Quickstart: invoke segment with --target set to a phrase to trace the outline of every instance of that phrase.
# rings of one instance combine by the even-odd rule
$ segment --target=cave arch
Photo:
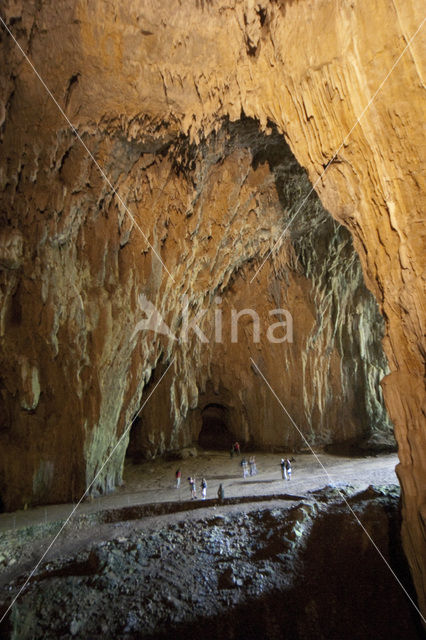
[[[405,542],[412,567],[422,584],[422,604],[426,607],[424,563],[424,530],[421,512],[424,502],[425,457],[419,453],[426,447],[421,406],[424,393],[421,315],[419,309],[423,250],[418,238],[422,212],[419,182],[422,155],[420,129],[422,118],[418,57],[408,55],[387,83],[382,82],[397,55],[405,53],[402,23],[394,3],[379,3],[375,12],[371,12],[367,3],[338,3],[332,13],[327,3],[313,3],[310,23],[303,19],[304,3],[269,3],[260,23],[252,7],[246,20],[229,20],[227,11],[212,9],[208,34],[201,20],[179,6],[170,25],[165,17],[161,38],[166,42],[187,33],[189,43],[178,56],[171,56],[166,46],[153,51],[150,38],[140,38],[122,55],[147,59],[168,70],[168,79],[186,63],[189,71],[180,87],[153,72],[151,90],[146,93],[146,73],[136,74],[134,83],[121,82],[123,112],[115,119],[116,100],[103,88],[120,81],[114,64],[105,65],[99,52],[91,46],[91,15],[81,6],[82,20],[64,21],[60,12],[49,12],[42,38],[64,34],[63,41],[70,43],[64,63],[68,75],[64,79],[58,72],[53,94],[72,84],[76,68],[85,70],[85,83],[92,83],[93,91],[85,96],[85,107],[73,121],[77,128],[86,127],[87,114],[106,129],[100,133],[109,145],[109,133],[119,132],[126,131],[139,145],[132,154],[125,145],[122,154],[132,166],[141,150],[163,149],[172,131],[190,131],[193,140],[202,140],[207,129],[213,130],[219,116],[229,113],[233,120],[242,111],[258,118],[265,128],[267,117],[272,116],[294,149],[299,162],[308,169],[328,210],[350,228],[357,242],[365,274],[383,309],[387,324],[385,344],[392,371],[382,385],[399,440],[399,477],[403,487]],[[110,350],[101,356],[101,344],[114,345],[110,328],[116,324],[102,319],[120,317],[120,289],[115,287],[113,271],[104,270],[108,291],[117,291],[116,300],[104,304],[98,331],[88,332],[83,322],[77,344],[93,341],[93,363],[109,362],[118,364],[89,371],[86,352],[81,357],[60,343],[77,331],[72,299],[58,283],[75,282],[76,290],[87,281],[85,276],[75,281],[75,274],[95,274],[93,284],[87,283],[87,299],[99,289],[100,263],[115,265],[115,260],[93,250],[91,263],[77,268],[63,256],[76,245],[81,257],[85,235],[79,228],[75,211],[91,211],[92,204],[69,203],[69,193],[81,199],[81,189],[67,166],[68,142],[61,149],[50,132],[51,116],[35,129],[44,95],[26,91],[28,81],[19,74],[9,74],[6,91],[15,98],[5,101],[7,116],[2,126],[10,185],[16,183],[15,175],[24,155],[27,175],[37,176],[40,161],[38,149],[43,148],[47,158],[59,157],[45,165],[62,176],[48,176],[52,202],[65,202],[51,208],[52,225],[45,230],[52,242],[51,265],[69,264],[71,272],[61,279],[44,277],[43,290],[53,292],[48,301],[39,300],[39,284],[23,293],[22,309],[41,319],[39,337],[30,322],[14,323],[7,357],[17,345],[31,344],[30,357],[39,363],[46,379],[57,380],[57,404],[52,399],[53,393],[42,394],[39,410],[52,417],[52,429],[57,428],[57,416],[68,415],[69,428],[61,429],[63,446],[74,447],[77,441],[81,473],[87,479],[110,444],[91,432],[110,429],[109,398],[104,410],[99,399],[115,392],[118,403],[124,396],[116,376],[122,376],[124,352]],[[11,202],[1,213],[35,243],[24,259],[14,250],[11,265],[19,265],[28,284],[35,266],[28,257],[40,254],[33,216],[25,218],[18,213],[29,208],[43,225],[47,219],[44,189],[31,189],[31,179],[22,190],[4,192]],[[117,33],[134,23],[133,8],[117,17],[105,13],[105,30]],[[64,377],[55,354],[62,348],[74,358],[71,369],[84,371],[87,378],[81,385],[80,376]],[[162,123],[156,137],[142,130],[143,116],[135,121],[135,104],[139,106],[142,93],[149,121]],[[404,22],[413,35],[419,23],[420,2],[412,2],[404,12]],[[317,38],[317,28],[326,19],[331,22],[330,33],[338,34],[341,23],[348,27],[342,51],[342,37]],[[38,444],[46,458],[62,458],[54,436]],[[36,430],[16,427],[23,458],[35,456],[24,435]],[[64,464],[62,480],[52,488],[52,495],[63,498],[62,487],[71,485],[71,473]],[[34,493],[31,474],[16,483],[22,496]],[[13,113],[27,120],[18,144],[11,130],[17,126]],[[68,317],[71,326],[50,337],[51,318],[60,324]],[[216,55],[191,55],[200,38],[207,39],[203,51],[210,52],[213,44]],[[36,131],[41,140],[54,140],[54,149],[25,138]],[[17,64],[10,39],[1,42],[13,66]],[[23,414],[16,406],[16,421],[40,420],[40,415]],[[55,219],[58,209],[67,233],[55,234]],[[361,113],[364,125],[351,128],[350,144],[340,144]],[[15,287],[15,270],[9,269],[7,301]],[[43,52],[50,48],[35,45],[38,66],[43,69]],[[84,398],[83,402],[70,402],[70,411],[64,412],[64,388],[68,398]],[[216,33],[226,33],[233,45],[218,44]],[[203,103],[198,82],[205,78],[207,100]],[[153,215],[169,208],[156,203],[149,208]],[[360,111],[363,105],[374,95],[374,109]],[[217,89],[207,94],[209,78],[214,78]],[[10,394],[10,404],[14,409],[19,394]],[[328,166],[327,180],[316,179]],[[98,387],[102,392],[86,394],[84,390]],[[95,462],[86,462],[91,446]],[[8,375],[15,381],[16,372],[13,364]],[[29,341],[24,334],[30,326],[33,335]],[[8,433],[0,448],[10,446]],[[100,215],[96,232],[103,235]],[[101,201],[93,189],[93,204]],[[72,27],[76,37],[65,37]],[[77,37],[82,46],[71,48]],[[283,64],[271,64],[271,60],[283,60]],[[78,95],[73,91],[70,107]],[[64,191],[64,179],[71,183]],[[80,33],[80,23],[88,26]]]
[[[230,448],[234,438],[233,434],[229,426],[229,411],[224,405],[217,403],[209,403],[202,409],[201,414],[202,426],[198,438],[198,444],[205,449],[213,449],[218,450]]]

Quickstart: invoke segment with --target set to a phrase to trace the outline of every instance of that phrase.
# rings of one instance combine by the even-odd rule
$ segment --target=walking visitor
[[[287,476],[287,480],[290,481],[291,479],[291,474],[292,472],[290,459],[289,461],[288,457],[285,461],[285,469]]]

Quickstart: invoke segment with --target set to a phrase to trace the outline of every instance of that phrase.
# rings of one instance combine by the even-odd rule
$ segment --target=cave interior
[[[243,637],[237,625],[249,618],[252,638],[267,626],[269,638],[290,637],[278,627],[295,625],[294,638],[341,638],[346,624],[354,637],[421,637],[426,603],[426,449],[424,411],[424,193],[422,189],[424,97],[421,91],[421,3],[377,1],[374,12],[361,3],[296,1],[172,2],[168,8],[140,0],[128,4],[66,0],[25,3],[7,1],[1,10],[0,157],[0,476],[0,631],[10,638],[91,637],[186,637],[206,630],[206,638]],[[298,456],[309,481],[309,456],[351,466],[350,482],[327,479],[320,486],[296,476]],[[204,507],[164,479],[177,467],[192,471],[207,476],[209,495]],[[259,478],[240,478],[228,452],[237,439],[244,453],[261,459]],[[68,524],[61,508],[81,506],[56,554],[44,559],[42,541],[55,536],[55,524]],[[402,590],[376,577],[386,573],[356,527],[362,519],[372,545],[376,539]],[[281,456],[295,460],[291,495],[275,483]],[[164,598],[155,600],[149,590],[137,600],[138,584],[150,575]],[[353,466],[370,460],[369,485],[354,477]],[[174,587],[178,576],[199,595],[194,603]],[[185,544],[193,521],[195,567]],[[378,469],[381,460],[397,463],[396,475]],[[331,586],[314,572],[335,572]],[[216,493],[219,481],[226,485],[226,500]],[[333,537],[333,553],[324,552],[325,541]],[[170,551],[170,578],[162,560]],[[373,596],[377,604],[375,615],[367,609]],[[363,592],[350,603],[357,582]],[[115,606],[108,605],[115,591],[120,594]],[[42,557],[31,574],[31,558]],[[54,621],[53,604],[63,613]],[[78,615],[79,593],[85,604]]]

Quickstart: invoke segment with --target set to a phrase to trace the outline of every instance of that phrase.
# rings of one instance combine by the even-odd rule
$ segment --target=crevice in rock
[[[79,72],[72,75],[69,80],[68,83],[65,94],[65,108],[67,108],[69,104],[70,100],[78,82],[81,74]]]

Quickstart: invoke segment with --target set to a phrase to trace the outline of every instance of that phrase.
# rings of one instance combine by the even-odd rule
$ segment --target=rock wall
[[[292,228],[292,235],[280,257],[265,265],[258,282],[250,283],[258,264],[252,260],[259,246],[259,225],[264,231],[260,238],[273,238],[288,221],[290,206],[310,192],[309,180],[276,130],[264,135],[253,120],[226,125],[200,145],[190,145],[186,137],[176,143],[176,149],[148,166],[139,162],[127,168],[128,198],[149,210],[156,205],[148,185],[158,183],[165,172],[169,185],[157,207],[163,219],[157,221],[162,246],[179,243],[180,259],[193,267],[183,273],[179,282],[162,289],[163,281],[141,272],[140,241],[124,231],[113,201],[105,209],[110,222],[92,221],[84,200],[76,210],[74,224],[58,242],[47,223],[40,239],[27,227],[27,245],[40,254],[36,281],[32,253],[16,274],[35,283],[23,293],[19,283],[4,308],[4,485],[2,496],[7,508],[24,504],[69,499],[78,497],[95,476],[139,405],[145,383],[150,382],[141,399],[148,398],[166,368],[156,366],[165,350],[168,359],[175,357],[176,370],[147,404],[135,428],[140,430],[136,452],[148,458],[187,445],[198,438],[202,423],[200,414],[208,402],[224,403],[230,414],[230,429],[235,437],[256,446],[301,448],[307,445],[253,369],[250,360],[261,361],[263,371],[312,445],[370,438],[392,443],[391,426],[384,410],[379,383],[387,368],[380,342],[384,328],[375,301],[364,285],[359,262],[347,231],[334,222],[315,196]],[[127,442],[126,436],[98,477],[93,492],[106,492],[120,482]],[[168,322],[172,338],[140,327],[152,300]],[[184,335],[185,305],[190,323],[201,312],[198,334],[192,328]],[[14,286],[14,269],[3,269],[4,282]],[[252,317],[243,313],[248,308],[258,317],[258,337]],[[33,338],[31,349],[21,349],[29,333]],[[23,478],[16,457],[27,466],[28,474]],[[271,331],[283,318],[288,313],[287,326]],[[19,320],[13,321],[13,305],[19,305]],[[232,330],[232,313],[242,313]],[[40,437],[37,429],[43,427],[48,437]],[[20,370],[12,366],[17,353]],[[35,316],[40,318],[37,328],[32,329]],[[17,448],[15,456],[10,456],[11,445]],[[83,185],[78,197],[86,198]],[[19,381],[18,393],[11,385]]]
[[[399,447],[398,473],[403,491],[403,539],[421,603],[425,607],[425,437],[424,424],[422,267],[420,167],[423,149],[419,135],[423,112],[420,72],[423,32],[403,51],[423,19],[421,4],[379,0],[372,4],[305,0],[290,2],[177,3],[73,1],[39,2],[3,2],[2,15],[107,177],[105,181],[13,41],[3,28],[0,54],[5,72],[0,80],[1,190],[1,326],[2,346],[1,403],[1,485],[9,487],[3,499],[9,508],[26,502],[75,498],[94,477],[125,426],[144,401],[143,387],[175,356],[166,383],[171,388],[170,411],[175,418],[167,446],[179,446],[196,433],[190,418],[184,425],[186,408],[196,410],[210,364],[213,389],[223,377],[223,371],[214,371],[214,355],[201,359],[201,343],[182,344],[164,336],[129,339],[141,315],[138,300],[141,291],[162,313],[172,328],[178,328],[185,293],[193,313],[225,291],[231,305],[283,230],[288,217],[270,160],[254,163],[249,145],[224,152],[225,140],[212,147],[210,137],[224,135],[224,122],[255,118],[265,136],[281,133],[330,213],[350,230],[367,285],[377,299],[387,327],[383,343],[391,372],[382,384]],[[344,268],[312,258],[310,219],[303,210],[291,230],[252,285],[252,300],[266,290],[270,300],[291,291],[303,311],[303,327],[297,345],[304,354],[288,370],[304,382],[295,386],[300,402],[290,400],[289,407],[317,438],[328,439],[345,417],[334,404],[340,390],[348,397],[348,381],[355,371],[349,355],[361,353],[355,396],[366,397],[359,419],[337,429],[338,438],[360,434],[360,425],[374,418],[387,430],[375,385],[384,366],[376,352],[377,367],[364,349],[376,337],[365,334],[375,313],[371,303],[361,304],[357,319],[365,335],[354,343],[343,319],[354,314],[345,292],[367,299],[356,282],[357,263],[345,256],[345,236],[336,225],[324,234],[336,254],[346,257],[350,286],[343,289],[337,284],[346,278]],[[119,482],[125,447],[124,440],[95,487],[104,490]],[[235,389],[236,354],[228,353],[229,367],[219,348],[217,355],[229,378],[224,388]],[[270,441],[267,423],[262,429],[240,423],[241,434]],[[320,308],[327,309],[331,319],[317,322]],[[285,363],[293,357],[282,347],[279,358]],[[331,385],[320,369],[325,361]],[[194,377],[192,362],[203,364]],[[261,395],[259,379],[251,385]],[[253,408],[263,399],[255,393]],[[247,399],[240,398],[236,413]]]
[[[291,236],[281,258],[271,267],[268,262],[259,276],[259,282],[250,283],[258,266],[251,261],[238,271],[228,284],[210,292],[210,300],[205,300],[206,316],[200,324],[209,344],[193,344],[200,358],[188,360],[185,369],[193,378],[200,393],[196,410],[185,401],[181,424],[188,441],[197,440],[202,426],[202,414],[205,406],[218,403],[226,409],[230,443],[233,438],[260,447],[306,447],[306,442],[276,402],[271,402],[271,392],[253,368],[250,357],[261,366],[263,372],[310,443],[317,445],[358,439],[386,446],[391,444],[391,427],[382,403],[379,381],[385,374],[387,367],[381,347],[383,325],[374,300],[364,285],[359,261],[347,231],[332,220],[315,195],[292,228]],[[234,175],[236,148],[245,148],[255,169],[242,176],[251,190],[256,192],[258,226],[274,227],[271,211],[280,211],[284,226],[288,222],[287,213],[295,202],[309,193],[310,186],[305,173],[295,161],[287,146],[278,135],[260,136],[252,121],[240,122],[232,130],[228,147],[235,150],[227,156],[226,148],[213,156],[221,158],[220,169],[215,165],[212,189],[207,183],[202,192],[211,204],[204,205],[209,221],[223,208],[238,209],[238,218],[245,219],[244,203],[250,201],[243,190],[235,192],[236,200],[231,200],[232,187],[223,176],[230,173],[234,187],[240,178]],[[162,416],[159,423],[155,400],[144,409],[136,428],[142,432],[138,437],[141,452],[149,457],[174,446],[167,431],[168,415]],[[236,312],[243,314],[233,326],[232,316]],[[273,329],[272,324],[284,321],[286,326]],[[224,228],[217,240],[218,245],[227,232]],[[255,311],[254,320],[250,313],[247,309]]]

